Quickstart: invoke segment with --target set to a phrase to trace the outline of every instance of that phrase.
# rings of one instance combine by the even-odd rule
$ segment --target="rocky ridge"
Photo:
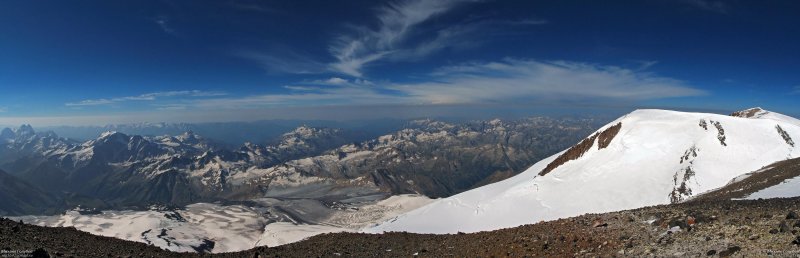
[[[435,197],[451,195],[476,186],[501,180],[521,171],[532,163],[563,148],[592,130],[595,125],[593,120],[533,118],[513,121],[496,120],[454,124],[431,120],[412,121],[404,130],[363,142],[349,143],[342,130],[302,126],[281,136],[277,141],[266,145],[248,143],[237,149],[223,148],[211,141],[189,131],[181,135],[147,137],[108,131],[96,139],[81,143],[59,137],[53,133],[38,133],[27,125],[15,130],[3,129],[0,145],[0,166],[11,175],[57,195],[68,194],[67,206],[79,205],[98,208],[145,207],[155,203],[174,205],[182,205],[203,201],[243,201],[261,197],[342,198],[353,194],[360,195],[420,193]]]
[[[591,214],[505,229],[485,232],[436,235],[394,232],[382,234],[338,233],[319,235],[297,243],[275,247],[261,247],[242,252],[218,254],[172,253],[141,243],[96,236],[70,228],[49,228],[23,224],[0,218],[0,250],[12,251],[19,250],[36,251],[54,256],[187,257],[331,257],[340,256],[363,257],[431,257],[454,256],[467,257],[526,256],[545,257],[562,256],[585,257],[640,257],[644,256],[669,257],[733,257],[796,256],[800,251],[800,218],[797,214],[800,209],[800,198],[744,201],[714,200],[657,206],[602,214]]]

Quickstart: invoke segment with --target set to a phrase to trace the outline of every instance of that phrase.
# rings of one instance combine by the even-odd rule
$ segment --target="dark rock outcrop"
[[[754,107],[756,108],[752,108],[731,113],[730,116],[736,117],[747,118],[752,118],[756,116],[758,114],[765,111],[759,107]]]
[[[609,146],[611,142],[619,132],[622,126],[621,122],[610,127],[602,132],[598,135],[598,144],[600,150]]]
[[[575,160],[583,156],[586,152],[592,148],[596,139],[598,140],[598,149],[606,148],[618,133],[622,126],[621,122],[615,125],[610,127],[599,133],[596,133],[578,143],[559,156],[545,167],[539,174],[540,176],[544,176],[560,166],[571,160]]]
[[[781,137],[783,138],[786,143],[792,147],[796,146],[795,145],[795,143],[788,133],[779,126],[781,125],[776,125],[776,129]]]

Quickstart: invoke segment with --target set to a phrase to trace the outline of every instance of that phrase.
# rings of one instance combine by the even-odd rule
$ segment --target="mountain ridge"
[[[621,130],[607,148],[590,147],[578,158],[568,161],[544,175],[538,175],[545,167],[567,151],[563,151],[539,162],[515,177],[440,200],[370,229],[365,232],[404,231],[426,233],[474,232],[515,226],[587,213],[603,212],[679,202],[697,194],[724,185],[732,178],[784,159],[800,156],[800,149],[788,144],[776,128],[777,124],[790,135],[800,136],[800,123],[795,123],[796,119],[770,112],[759,118],[742,118],[715,114],[693,113],[649,109],[634,111],[600,128],[598,134],[621,123]],[[595,147],[593,134],[588,139]]]
[[[330,190],[300,192],[290,189],[302,186],[312,189],[346,189],[363,194],[387,195],[419,192],[434,196],[445,196],[508,177],[547,154],[565,146],[593,128],[592,120],[557,120],[544,117],[510,121],[480,121],[467,124],[452,124],[431,120],[412,121],[406,129],[361,142],[348,142],[341,129],[301,126],[285,133],[271,144],[246,143],[237,149],[226,149],[191,131],[175,136],[141,136],[112,131],[102,133],[96,139],[80,142],[59,137],[53,133],[37,133],[28,125],[22,126],[19,134],[3,133],[4,138],[15,138],[0,144],[0,165],[15,176],[58,194],[67,193],[99,198],[83,205],[88,206],[104,203],[101,209],[113,207],[146,207],[153,203],[184,205],[200,201],[245,201],[251,198],[265,197],[302,197],[323,198],[325,194],[344,195]],[[121,189],[131,190],[136,194],[126,194]]]

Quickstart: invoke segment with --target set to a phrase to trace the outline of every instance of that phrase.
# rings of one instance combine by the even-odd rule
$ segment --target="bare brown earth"
[[[605,148],[609,146],[611,141],[613,140],[620,130],[622,126],[621,122],[615,125],[610,127],[602,132],[598,135],[598,141],[599,149],[601,149]]]
[[[555,257],[609,257],[674,256],[687,257],[710,256],[759,257],[772,255],[779,257],[800,255],[798,232],[800,221],[796,213],[800,210],[800,198],[748,201],[709,200],[602,214],[593,214],[488,232],[442,235],[400,233],[372,234],[342,233],[319,235],[304,241],[274,248],[263,247],[242,252],[213,255],[224,257],[336,257],[340,256],[361,257],[502,257],[510,256]],[[23,224],[3,219],[0,223],[0,251],[37,250],[52,256],[77,257],[185,257],[212,256],[208,254],[173,253],[139,243],[92,235],[69,228],[49,228]]]

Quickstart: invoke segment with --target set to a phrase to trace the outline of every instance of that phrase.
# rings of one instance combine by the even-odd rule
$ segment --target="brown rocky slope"
[[[272,248],[263,247],[237,253],[215,254],[224,257],[327,257],[344,256],[367,257],[403,257],[416,256],[431,257],[454,256],[460,257],[525,256],[600,256],[604,257],[675,256],[770,256],[795,256],[800,254],[800,215],[800,198],[788,198],[750,201],[708,200],[601,214],[592,214],[489,232],[443,235],[401,233],[373,234],[341,233],[320,235],[301,242]],[[18,250],[39,250],[52,256],[81,257],[113,256],[158,257],[211,256],[207,254],[187,254],[171,253],[145,244],[92,235],[69,228],[48,228],[22,224],[4,219],[0,222],[0,250],[6,252]]]

